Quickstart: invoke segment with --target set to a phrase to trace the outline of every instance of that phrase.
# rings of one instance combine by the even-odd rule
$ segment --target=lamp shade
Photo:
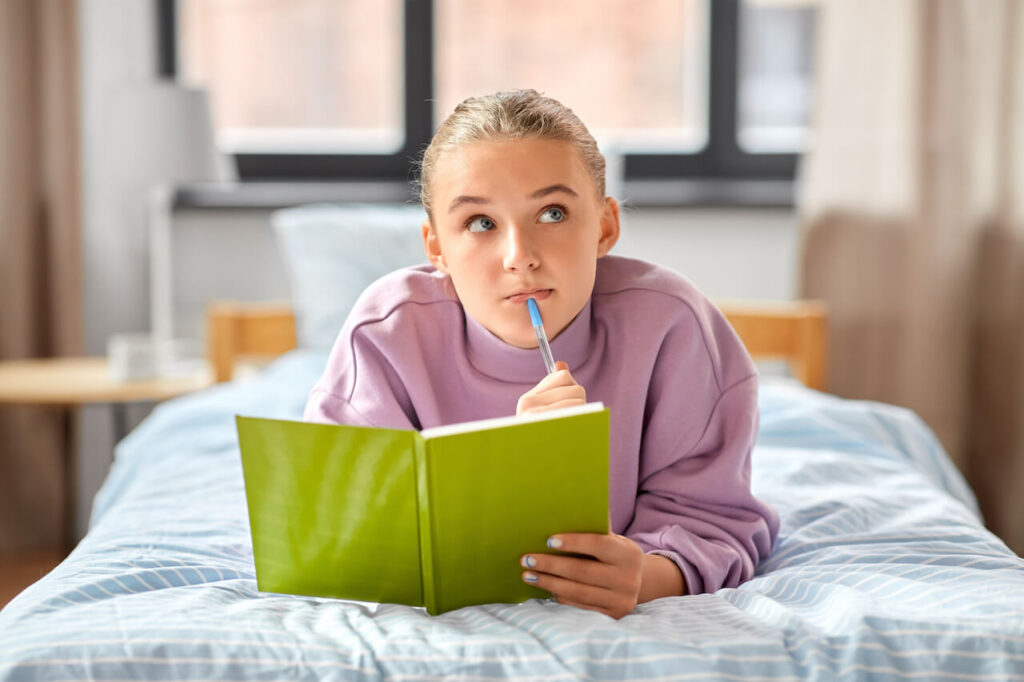
[[[114,159],[122,177],[119,185],[140,197],[154,185],[205,182],[227,182],[236,180],[237,173],[232,160],[217,150],[208,94],[202,89],[161,81],[140,83],[119,89],[111,97],[110,116],[108,120],[107,151]]]

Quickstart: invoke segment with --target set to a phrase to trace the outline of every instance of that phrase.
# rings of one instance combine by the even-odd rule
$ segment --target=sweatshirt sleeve
[[[675,562],[684,576],[687,594],[697,594],[739,585],[753,575],[760,559],[769,555],[778,530],[778,515],[770,506],[754,497],[750,489],[751,454],[758,432],[757,374],[748,374],[718,390],[710,373],[703,377],[684,364],[667,371],[666,382],[675,388],[664,391],[649,413],[641,453],[641,471],[634,516],[625,534],[649,553],[661,554]],[[735,365],[737,370],[745,364],[754,369],[738,339],[725,339],[725,346],[734,341],[745,360]],[[709,407],[693,409],[704,401]]]
[[[304,421],[402,429],[418,429],[410,399],[406,390],[388,359],[361,324],[346,324],[333,348],[324,373],[311,391],[304,410]]]

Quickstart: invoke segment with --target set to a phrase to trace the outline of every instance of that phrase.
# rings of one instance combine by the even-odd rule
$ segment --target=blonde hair
[[[573,111],[553,98],[544,96],[532,89],[503,92],[466,99],[458,105],[438,129],[424,153],[420,167],[420,197],[425,210],[432,217],[432,192],[431,185],[437,161],[444,152],[472,142],[484,140],[537,138],[566,141],[574,146],[592,177],[599,199],[605,196],[605,160],[588,129]]]

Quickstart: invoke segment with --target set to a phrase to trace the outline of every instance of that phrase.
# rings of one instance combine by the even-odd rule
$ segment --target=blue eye
[[[563,221],[565,218],[565,214],[563,209],[556,206],[545,208],[540,217],[540,222],[547,223],[555,223]]]
[[[469,222],[467,227],[470,232],[484,232],[492,230],[496,227],[494,221],[487,217],[481,216],[473,219]]]

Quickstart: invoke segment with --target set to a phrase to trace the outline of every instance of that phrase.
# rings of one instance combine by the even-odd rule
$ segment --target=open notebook
[[[258,586],[259,590],[424,606],[432,615],[473,604],[520,601],[549,594],[522,581],[519,559],[526,552],[548,552],[546,537],[559,532],[608,532],[608,459],[609,411],[599,402],[522,417],[482,420],[418,431],[310,423],[238,416],[236,420],[245,482]]]

